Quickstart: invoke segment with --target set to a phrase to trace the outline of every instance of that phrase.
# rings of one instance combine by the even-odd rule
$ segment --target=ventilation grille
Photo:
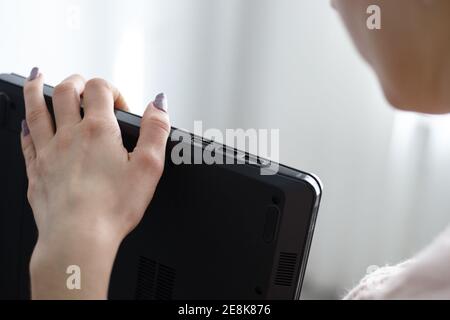
[[[141,256],[139,260],[137,285],[136,294],[136,300],[172,300],[172,294],[175,278],[175,273],[174,269],[158,263],[148,258]]]
[[[295,270],[297,259],[297,255],[293,253],[284,253],[280,253],[279,262],[276,275],[275,281],[275,285],[284,286],[292,286],[293,280],[294,280]]]

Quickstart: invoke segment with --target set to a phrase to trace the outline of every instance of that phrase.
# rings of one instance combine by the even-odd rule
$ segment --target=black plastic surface
[[[261,176],[258,164],[210,165],[174,165],[170,160],[170,152],[176,142],[169,141],[165,171],[152,202],[140,224],[122,243],[114,267],[110,283],[109,298],[116,299],[294,299],[299,297],[315,221],[321,197],[321,185],[316,177],[281,165],[277,175]],[[35,223],[26,197],[27,183],[23,158],[20,147],[20,123],[24,116],[24,110],[22,89],[23,77],[3,74],[0,78],[0,101],[10,101],[0,106],[0,299],[25,299],[30,298],[28,264],[37,235]],[[127,150],[133,150],[139,131],[140,117],[116,110],[124,141]],[[188,142],[192,148],[203,148],[201,138],[191,135],[192,139]],[[50,111],[52,88],[46,87],[45,92]],[[231,149],[232,155],[237,150]]]

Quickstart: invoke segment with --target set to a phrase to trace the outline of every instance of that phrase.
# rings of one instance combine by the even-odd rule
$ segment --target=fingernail
[[[32,81],[36,79],[36,78],[39,74],[39,69],[38,67],[34,67],[34,69],[33,67],[28,78],[28,81]]]
[[[25,137],[28,136],[30,132],[26,120],[22,120],[21,124],[22,130],[22,132]]]
[[[159,93],[155,98],[153,105],[160,110],[166,112],[168,111],[167,101],[166,97],[164,93]]]

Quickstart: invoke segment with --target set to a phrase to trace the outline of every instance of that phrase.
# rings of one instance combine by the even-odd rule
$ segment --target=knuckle
[[[27,119],[27,123],[32,126],[35,123],[45,116],[45,113],[48,111],[43,107],[45,106],[34,106],[32,107],[27,109],[27,113],[26,117]]]
[[[162,173],[164,169],[164,155],[161,153],[151,150],[147,151],[141,151],[139,158],[140,166],[143,168],[147,170],[151,170],[152,172],[153,173],[158,174],[162,174]]]
[[[32,161],[34,154],[34,149],[32,144],[31,143],[24,146],[22,146],[22,150],[25,161],[27,164],[31,161]]]
[[[37,85],[33,82],[26,82],[23,89],[24,95],[29,95],[35,93],[37,89]]]
[[[76,91],[76,87],[74,83],[70,81],[66,81],[57,85],[54,90],[53,95],[55,98],[63,96],[67,94],[72,94]]]
[[[84,83],[85,81],[84,77],[80,74],[77,73],[73,74],[67,79],[71,79],[75,81],[80,81]]]
[[[92,78],[94,79],[90,79],[86,84],[86,91],[91,90],[110,90],[110,86],[108,82],[105,80],[101,78]]]
[[[170,131],[171,128],[169,123],[166,118],[165,118],[161,115],[155,113],[155,114],[150,115],[145,121],[147,126],[156,128],[162,131],[165,135],[169,135]]]
[[[97,136],[105,129],[106,125],[106,121],[102,119],[90,117],[91,118],[86,118],[83,120],[82,133],[83,134],[85,138],[93,138]]]

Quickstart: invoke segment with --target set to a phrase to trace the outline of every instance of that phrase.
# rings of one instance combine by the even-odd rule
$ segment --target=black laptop
[[[278,164],[277,171],[270,174],[262,174],[262,170],[271,170],[273,163],[250,154],[215,143],[216,151],[236,160],[233,164],[173,164],[169,155],[177,143],[183,143],[193,151],[211,146],[213,142],[180,130],[173,128],[168,144],[165,170],[154,197],[138,227],[123,241],[114,264],[109,290],[109,299],[193,300],[200,299],[299,299],[321,195],[321,182],[313,175]],[[27,197],[27,180],[20,142],[21,121],[25,116],[22,87],[25,78],[14,74],[0,74],[0,299],[30,299],[29,260],[38,235]],[[141,117],[117,110],[116,114],[126,148],[132,151],[138,136]],[[51,97],[53,89],[47,85],[44,90],[49,109],[52,113]],[[188,135],[189,139],[177,140],[172,137]]]

